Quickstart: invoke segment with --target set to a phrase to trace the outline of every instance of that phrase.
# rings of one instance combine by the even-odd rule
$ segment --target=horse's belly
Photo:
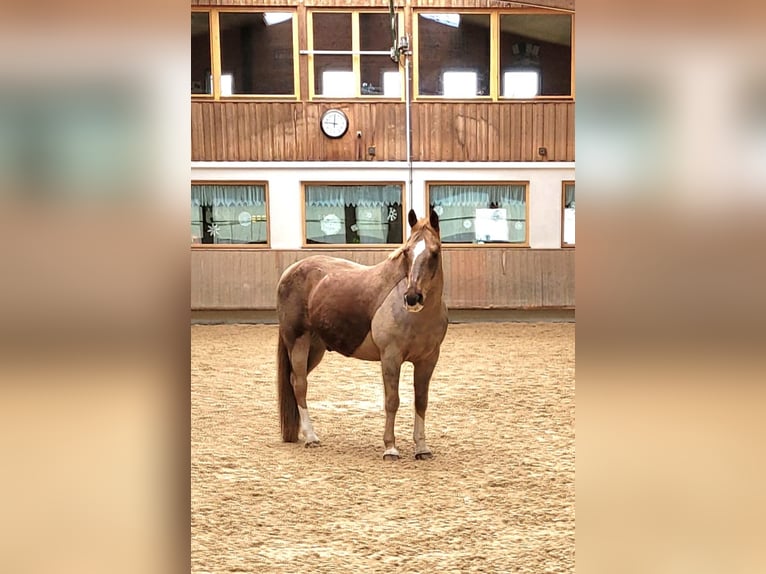
[[[373,341],[371,333],[368,333],[363,341],[351,356],[358,359],[372,361],[380,361],[380,353],[378,348]]]

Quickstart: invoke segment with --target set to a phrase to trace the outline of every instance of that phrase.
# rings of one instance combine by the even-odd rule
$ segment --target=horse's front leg
[[[425,416],[428,404],[428,396],[430,380],[438,358],[438,352],[436,356],[427,360],[414,363],[414,386],[415,408],[413,431],[413,439],[415,443],[415,458],[420,460],[433,458],[432,452],[426,443],[425,432]]]
[[[381,362],[385,396],[385,404],[386,418],[384,434],[384,460],[399,460],[399,452],[395,445],[395,420],[400,401],[398,388],[401,366],[401,358],[390,355],[382,357]]]

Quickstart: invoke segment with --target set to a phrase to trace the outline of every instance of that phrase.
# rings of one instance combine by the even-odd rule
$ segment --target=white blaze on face
[[[417,242],[413,248],[413,256],[412,263],[408,280],[408,289],[412,287],[413,273],[418,259],[426,250],[426,241],[422,239]],[[419,312],[423,307],[422,303],[418,303],[414,305],[410,305],[405,301],[405,308],[410,312]]]
[[[421,239],[413,248],[413,268],[415,263],[415,262],[420,255],[426,250],[425,240]]]

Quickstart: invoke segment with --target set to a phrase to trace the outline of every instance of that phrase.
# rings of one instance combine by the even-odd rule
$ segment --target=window
[[[500,14],[500,69],[503,82],[501,93],[503,97],[516,98],[531,98],[537,96],[569,96],[571,92],[571,35],[572,19],[570,15],[554,14]]]
[[[313,56],[315,76],[314,81],[314,90],[317,95],[346,96],[350,97],[354,94],[353,71],[353,58],[350,54],[317,54]],[[352,13],[314,13],[313,18],[313,49],[325,51],[352,51]],[[351,75],[351,85],[338,81],[342,77],[347,77]]]
[[[450,12],[417,11],[412,15],[413,39],[413,93],[416,98],[503,99],[571,98],[573,94],[573,15],[545,10],[486,8],[482,11]],[[256,10],[233,8],[194,10],[191,15],[191,93],[199,97],[210,96],[214,98],[244,96],[296,97],[299,91],[298,40],[298,11]],[[390,59],[392,38],[390,17],[387,11],[341,10],[309,10],[306,15],[307,52],[309,98],[364,98],[369,97],[403,99],[405,78],[399,63]],[[399,9],[399,34],[404,31],[404,13]]]
[[[490,21],[490,14],[444,14],[422,13],[418,15],[417,42],[417,61],[418,95],[469,98],[490,94]]]
[[[193,244],[268,244],[266,193],[265,184],[209,184],[195,184],[191,186],[191,235]]]
[[[243,95],[256,96],[295,96],[297,89],[298,66],[295,51],[297,36],[297,18],[293,12],[239,12],[214,10],[192,12],[191,69],[191,90],[193,95],[211,95],[215,98]]]
[[[402,77],[399,71],[399,64],[390,59],[391,39],[390,18],[388,12],[311,12],[309,16],[310,71],[313,78],[310,82],[313,96],[344,98],[371,96],[401,99],[402,89]]]
[[[470,12],[464,13],[442,13],[420,12],[415,19],[415,92],[418,97],[436,96],[465,99],[480,97],[530,99],[538,97],[572,97],[572,15],[558,13],[493,11],[489,13]]]
[[[575,246],[575,182],[563,182],[563,208],[562,231],[562,246]]]
[[[428,185],[428,195],[430,207],[439,215],[442,243],[484,244],[495,243],[505,243],[527,245],[527,183],[473,183],[469,184],[433,183]]]
[[[210,25],[208,12],[191,12],[191,93],[197,95],[212,94]]]
[[[312,184],[304,184],[305,218],[305,235],[307,244],[400,244],[403,240],[402,197],[403,189],[402,184],[370,184],[334,185]]]
[[[390,55],[373,55],[361,54],[360,59],[360,87],[362,95],[374,95],[401,98],[401,77],[398,64],[391,60]],[[392,43],[390,17],[388,13],[359,13],[360,49],[364,52],[377,51],[390,53]]]
[[[221,12],[219,15],[222,86],[221,95],[253,94],[262,95],[294,95],[293,15],[289,13],[269,12]],[[231,76],[231,84],[228,91],[224,90],[223,80],[226,75]]]

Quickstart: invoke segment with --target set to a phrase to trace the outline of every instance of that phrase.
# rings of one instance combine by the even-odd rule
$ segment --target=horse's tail
[[[282,438],[284,442],[296,442],[298,439],[300,416],[291,381],[291,377],[292,369],[287,348],[280,333],[279,337],[277,359],[277,386]]]

